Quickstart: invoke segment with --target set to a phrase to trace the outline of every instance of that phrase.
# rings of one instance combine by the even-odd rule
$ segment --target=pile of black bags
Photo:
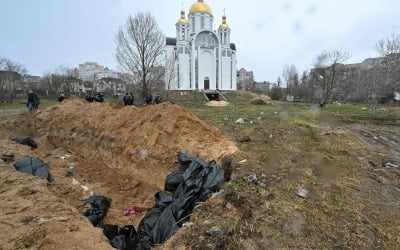
[[[115,225],[103,225],[103,220],[111,201],[105,197],[97,196],[90,197],[85,201],[92,206],[83,214],[87,216],[94,226],[102,227],[105,234],[113,247],[120,249],[132,250],[136,249],[140,250],[149,249],[154,245],[163,243],[174,234],[176,233],[192,212],[196,204],[207,200],[214,192],[218,191],[220,183],[224,181],[224,171],[213,161],[208,164],[194,157],[184,154],[179,154],[180,169],[167,177],[165,185],[165,191],[156,193],[155,196],[155,204],[146,214],[140,223],[136,233],[134,226],[128,225],[122,228]]]

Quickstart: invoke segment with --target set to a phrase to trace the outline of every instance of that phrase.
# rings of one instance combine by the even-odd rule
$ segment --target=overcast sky
[[[204,0],[211,7],[215,18],[215,28],[220,24],[224,8],[226,8],[227,21],[231,28],[231,40],[236,43],[238,59],[238,69],[243,67],[254,72],[257,81],[275,81],[286,64],[293,64],[301,71],[310,68],[317,54],[323,51],[338,49],[349,52],[352,56],[349,62],[358,62],[368,57],[378,56],[374,49],[377,41],[393,33],[400,34],[400,0],[231,0]],[[0,0],[0,56],[8,57],[25,65],[31,75],[42,75],[45,71],[54,70],[59,64],[74,68],[85,61],[93,61],[118,71],[118,66],[114,58],[115,46],[114,36],[120,26],[126,22],[127,17],[141,11],[150,11],[166,36],[175,37],[175,24],[180,14],[182,0]],[[190,7],[196,0],[184,0],[183,5],[187,14]]]

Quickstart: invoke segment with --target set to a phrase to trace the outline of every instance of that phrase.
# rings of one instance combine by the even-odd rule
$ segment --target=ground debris
[[[40,218],[38,222],[39,225],[49,222],[56,221],[60,221],[65,222],[69,220],[69,218],[67,217],[51,217],[49,218]]]
[[[238,124],[245,124],[245,120],[242,118],[240,118],[236,120],[235,123]]]
[[[1,159],[6,163],[10,163],[14,161],[15,159],[15,158],[14,154],[6,153],[8,154],[3,154],[0,159]]]
[[[399,168],[400,166],[399,164],[396,164],[388,162],[383,165],[387,168]]]
[[[37,148],[38,146],[37,144],[32,138],[23,136],[18,136],[16,137],[12,137],[10,140],[14,141],[23,145],[25,145],[29,146],[33,149]]]
[[[296,191],[296,195],[297,195],[302,198],[306,198],[305,199],[309,197],[309,191],[306,189],[300,189]]]
[[[223,232],[222,231],[218,226],[214,226],[212,227],[208,230],[206,232],[208,235],[214,237],[219,235]]]

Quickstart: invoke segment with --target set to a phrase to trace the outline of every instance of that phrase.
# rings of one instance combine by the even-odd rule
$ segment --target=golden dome
[[[191,7],[189,11],[189,14],[192,14],[198,12],[204,12],[208,14],[212,15],[212,11],[210,7],[205,3],[204,4],[203,0],[198,0],[198,2],[194,3]]]
[[[219,27],[219,29],[223,30],[230,29],[229,25],[225,23],[222,23]]]
[[[187,24],[188,22],[189,21],[185,18],[182,18],[178,19],[177,23],[182,24]]]
[[[185,12],[182,8],[181,13],[181,17],[182,18],[178,19],[177,23],[180,24],[186,24],[188,23],[188,19],[187,21],[185,14]]]
[[[224,30],[230,29],[229,25],[226,23],[226,15],[224,14],[222,18],[222,23],[219,27],[219,29]]]

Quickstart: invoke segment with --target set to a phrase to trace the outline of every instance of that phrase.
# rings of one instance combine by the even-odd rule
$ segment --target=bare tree
[[[295,66],[295,65],[292,64],[291,66],[287,65],[286,64],[283,70],[282,75],[286,83],[288,88],[290,87],[288,86],[292,86],[294,85],[294,81],[295,75],[298,75],[298,72]]]
[[[116,59],[120,66],[124,71],[132,74],[142,90],[142,97],[144,98],[148,95],[149,85],[153,83],[148,79],[150,78],[151,70],[161,66],[161,61],[164,50],[165,40],[163,35],[158,26],[154,17],[149,13],[139,13],[134,16],[135,17],[129,16],[127,22],[124,27],[120,29],[116,36],[117,47],[116,52]]]
[[[177,66],[178,61],[176,51],[173,51],[173,52],[170,57],[166,56],[165,63],[165,83],[167,91],[167,100],[169,96],[169,90],[173,90],[177,88],[178,87],[179,75],[180,73],[178,69],[178,64]]]
[[[166,58],[165,63],[165,77],[166,77],[165,81],[167,90],[175,89],[177,86],[177,80],[178,76],[177,74],[178,72],[176,62],[177,64],[177,56],[175,52],[174,50],[174,52],[171,56]]]
[[[388,91],[390,95],[394,93],[394,91],[398,91],[400,88],[400,35],[391,34],[393,35],[379,41],[376,45],[376,49],[380,55],[386,59],[383,62],[384,66],[384,70],[386,74],[386,86]]]
[[[0,69],[1,73],[0,78],[0,87],[1,93],[0,97],[2,102],[7,98],[7,102],[11,102],[15,99],[18,86],[22,84],[22,76],[27,73],[25,66],[8,58],[0,58]]]
[[[41,79],[41,86],[40,91],[48,96],[56,96],[62,93],[69,97],[73,93],[77,94],[84,89],[82,81],[78,79],[75,70],[68,68],[64,66],[60,65],[55,70],[51,71],[47,71]]]
[[[278,77],[277,82],[277,86],[280,87],[282,86],[282,81],[280,77]]]
[[[314,69],[311,70],[310,74],[313,80],[319,87],[321,92],[318,99],[321,107],[324,107],[326,103],[330,101],[338,82],[338,79],[340,79],[340,74],[342,73],[341,68],[342,64],[350,58],[350,54],[336,50],[332,52],[324,52],[317,56],[317,58],[314,64]]]

